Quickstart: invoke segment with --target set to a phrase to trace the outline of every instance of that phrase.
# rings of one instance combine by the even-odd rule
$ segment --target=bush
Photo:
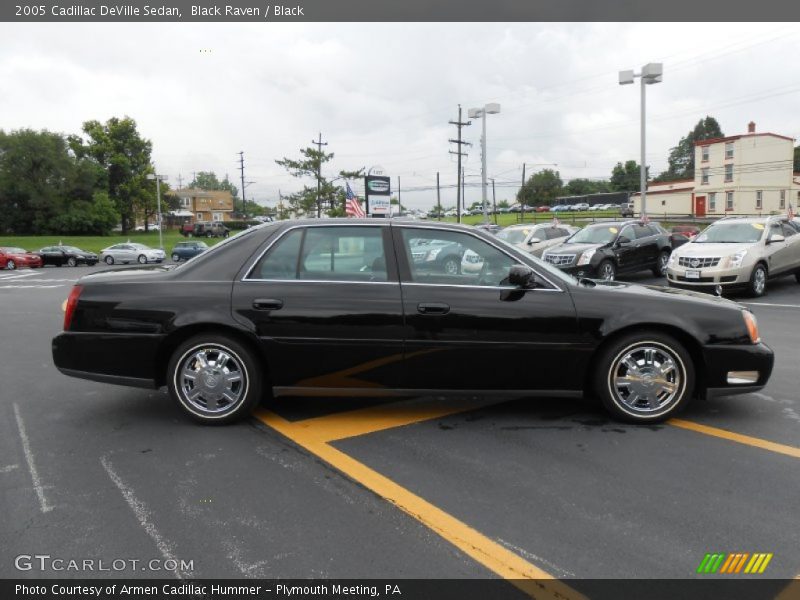
[[[106,192],[95,192],[91,202],[80,200],[73,201],[65,212],[53,218],[48,228],[54,233],[70,235],[107,235],[119,222],[120,216]]]
[[[248,228],[248,227],[261,224],[259,221],[254,221],[224,221],[223,224],[231,230],[243,230]]]

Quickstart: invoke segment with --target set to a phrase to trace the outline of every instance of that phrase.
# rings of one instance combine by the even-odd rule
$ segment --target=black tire
[[[71,267],[76,267],[78,263],[75,257],[69,257],[67,260],[67,265]]]
[[[5,268],[8,270],[15,270],[16,268],[16,264],[14,260],[10,259],[6,262]]]
[[[213,233],[209,231],[209,232],[206,233],[206,237],[210,239],[211,238],[213,237]]]
[[[452,275],[456,275],[460,274],[461,261],[459,256],[452,255],[452,256],[445,257],[441,264],[442,266],[442,270],[445,274]]]
[[[180,256],[177,254],[172,254],[171,258],[173,262],[180,262]]]
[[[747,289],[748,293],[751,297],[760,297],[765,294],[767,285],[767,270],[763,263],[759,263],[754,267],[749,280]]]
[[[195,336],[181,344],[172,354],[167,369],[167,384],[171,397],[189,417],[199,422],[212,425],[230,423],[247,417],[261,400],[263,384],[263,365],[258,364],[250,349],[237,340],[221,333],[210,332]],[[235,402],[230,402],[226,397],[206,399],[203,394],[221,394],[224,381],[219,378],[232,373],[239,373],[239,385],[233,382],[230,394],[238,394]],[[197,352],[206,352],[207,366],[198,370],[197,379],[187,382],[180,379],[185,367],[197,365],[195,358]],[[215,364],[221,350],[232,358],[219,369]],[[203,389],[193,400],[189,394],[201,380]],[[216,386],[216,390],[208,387],[209,382]],[[208,404],[214,400],[214,411]],[[228,368],[232,365],[238,368]]]
[[[616,276],[616,267],[613,261],[609,259],[604,259],[600,264],[597,269],[598,278],[603,280],[610,281],[614,281]]]
[[[137,257],[137,262],[140,264],[146,264],[147,262],[147,258],[146,256],[142,254]]]
[[[695,374],[692,358],[682,344],[671,336],[662,333],[639,331],[624,336],[610,343],[597,358],[594,379],[594,389],[605,407],[615,419],[633,423],[655,423],[667,420],[685,408],[692,398],[695,382]],[[667,364],[668,357],[674,367],[666,376],[658,377],[657,370]],[[653,350],[651,367],[643,357],[644,364],[635,358],[638,353],[645,357],[648,348]],[[642,372],[631,374],[628,365],[632,361]],[[653,401],[643,397],[641,393],[652,394]],[[623,358],[633,354],[634,360],[625,362]],[[673,394],[665,387],[671,384],[675,389]],[[615,383],[630,378],[631,383]],[[665,388],[659,386],[663,380]]]
[[[113,265],[114,263],[115,262],[113,257],[111,256],[106,256],[104,260],[104,262],[108,265]]]
[[[669,251],[664,250],[660,252],[657,258],[656,264],[652,270],[654,277],[665,277],[667,270],[667,264],[669,260],[670,255]]]

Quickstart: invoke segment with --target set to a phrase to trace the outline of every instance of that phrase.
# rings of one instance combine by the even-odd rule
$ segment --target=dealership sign
[[[365,178],[365,186],[367,213],[371,216],[376,216],[385,217],[391,215],[390,193],[391,195],[390,177],[381,175],[367,175]]]

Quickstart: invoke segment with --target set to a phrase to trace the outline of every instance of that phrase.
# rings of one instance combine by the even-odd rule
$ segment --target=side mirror
[[[785,241],[785,237],[783,235],[779,234],[775,234],[768,238],[767,243],[769,244],[779,242],[783,242]]]
[[[508,277],[509,283],[511,285],[525,289],[536,287],[534,272],[532,269],[524,265],[513,265],[510,269]]]
[[[623,246],[631,244],[631,240],[625,236],[619,236],[617,239],[617,245],[619,246]]]

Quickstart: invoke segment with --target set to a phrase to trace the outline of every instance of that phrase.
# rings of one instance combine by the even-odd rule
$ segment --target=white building
[[[651,216],[668,215],[723,216],[727,214],[764,215],[785,212],[790,201],[796,212],[800,196],[800,173],[793,173],[794,139],[773,133],[756,133],[755,123],[751,122],[745,134],[695,142],[695,179],[648,184],[647,211]],[[641,212],[641,194],[632,195],[635,213]]]

